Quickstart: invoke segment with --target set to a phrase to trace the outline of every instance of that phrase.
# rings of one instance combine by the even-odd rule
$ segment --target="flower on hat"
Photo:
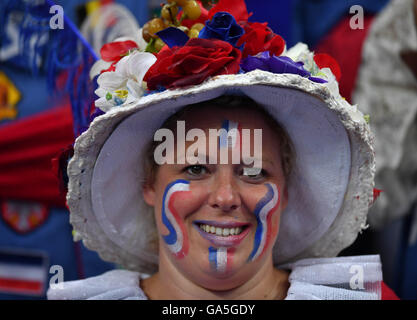
[[[183,47],[177,46],[172,48],[168,48],[160,52],[157,57],[157,61],[150,68],[145,76],[144,80],[150,90],[156,90],[162,87],[169,89],[193,85],[201,83],[209,77],[224,74],[236,74],[239,70],[239,65],[241,58],[241,52],[229,43],[221,40],[214,39],[208,40],[209,39],[192,38]]]
[[[100,97],[95,101],[95,105],[103,111],[107,111],[116,106],[120,106],[139,98],[144,94],[143,82],[143,78],[148,69],[155,63],[156,58],[153,54],[145,52],[134,51],[121,59],[115,64],[114,71],[108,71],[101,73],[97,80],[99,88],[94,92]]]
[[[293,60],[303,62],[305,69],[310,72],[312,77],[309,79],[322,79],[326,80],[326,85],[332,93],[337,96],[340,95],[338,83],[341,77],[341,70],[339,65],[335,59],[329,55],[323,53],[315,54],[309,50],[307,45],[303,43],[298,43],[284,54],[289,57]]]
[[[242,60],[241,67],[245,72],[254,71],[252,70],[258,69],[275,73],[287,73],[296,74],[309,79],[312,81],[320,83],[324,83],[328,80],[322,78],[312,77],[310,72],[304,68],[304,63],[300,61],[297,62],[286,56],[279,56],[271,55],[267,50],[255,56],[249,56],[245,59]]]
[[[238,45],[244,45],[243,54],[243,58],[245,58],[249,55],[253,56],[261,52],[268,51],[272,54],[278,56],[282,54],[285,48],[285,42],[282,37],[273,33],[271,29],[267,25],[267,23],[260,23],[256,22],[252,23],[248,22],[244,24],[244,29],[245,33],[239,40]]]
[[[304,62],[303,63],[303,67],[308,71],[314,76],[315,76],[319,73],[320,69],[319,68],[314,60],[314,53],[309,50],[307,45],[304,43],[299,42],[294,46],[287,51],[286,51],[284,55],[290,58],[294,61]]]
[[[338,82],[340,81],[341,75],[341,71],[340,67],[338,63],[333,57],[328,54],[324,53],[319,53],[314,55],[314,60],[319,68],[328,68],[331,70],[335,77]]]
[[[339,95],[338,80],[340,76],[340,69],[335,59],[326,54],[314,54],[301,42],[286,52],[285,41],[268,27],[268,23],[248,22],[249,15],[244,0],[219,0],[209,11],[205,10],[200,1],[188,0],[186,1],[170,1],[162,7],[161,17],[152,19],[143,28],[143,39],[147,44],[144,49],[147,53],[141,52],[135,42],[130,40],[118,41],[103,46],[101,53],[102,59],[93,66],[91,74],[101,73],[98,79],[99,88],[95,91],[99,98],[96,102],[96,106],[105,111],[115,106],[119,106],[141,97],[147,84],[148,92],[179,88],[199,84],[212,77],[224,74],[236,74],[240,72],[249,72],[256,69],[283,74],[287,73],[299,75],[315,82],[325,84],[334,95]],[[182,23],[186,20],[191,29]],[[201,19],[208,19],[203,26]]]
[[[130,50],[138,49],[138,46],[136,42],[132,40],[119,38],[112,42],[103,45],[100,51],[101,59],[95,62],[90,71],[90,78],[92,79],[98,74],[108,71],[114,71],[116,63],[126,55],[128,54]]]
[[[218,12],[213,16],[212,20],[207,21],[204,28],[200,32],[198,37],[204,39],[219,39],[227,42],[234,46],[236,46],[237,43],[241,38],[244,33],[244,29],[237,23],[234,17],[230,14],[226,12]]]
[[[208,11],[208,19],[212,19],[215,14],[219,12],[228,12],[234,17],[236,21],[241,22],[246,22],[252,14],[248,13],[246,5],[244,0],[220,0]]]

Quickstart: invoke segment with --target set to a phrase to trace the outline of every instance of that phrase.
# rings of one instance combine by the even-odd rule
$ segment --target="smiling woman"
[[[169,118],[161,127],[175,131],[177,121],[184,121],[187,131],[197,127],[207,134],[212,129],[221,129],[225,119],[236,123],[239,129],[235,132],[228,131],[229,136],[236,134],[238,142],[236,146],[228,145],[227,152],[232,153],[235,148],[240,146],[240,132],[248,128],[253,133],[257,129],[262,130],[261,151],[261,167],[256,174],[246,174],[246,165],[241,161],[224,163],[220,162],[220,152],[223,147],[220,136],[217,141],[205,140],[200,150],[219,150],[217,159],[211,159],[208,163],[203,155],[203,163],[189,165],[188,156],[183,164],[166,164],[158,166],[155,162],[153,155],[157,143],[152,143],[148,152],[144,172],[148,173],[144,186],[144,200],[154,211],[159,233],[162,237],[159,250],[159,272],[152,277],[143,281],[143,288],[150,298],[169,298],[181,288],[188,287],[194,284],[202,288],[214,290],[230,290],[229,297],[233,297],[233,289],[239,287],[241,291],[250,278],[258,277],[258,273],[263,274],[266,283],[255,283],[265,292],[270,292],[274,296],[285,296],[288,285],[287,273],[273,269],[272,258],[272,247],[278,232],[280,214],[286,206],[288,196],[286,183],[294,157],[291,143],[284,129],[263,109],[252,100],[246,97],[236,96],[224,96],[216,99],[186,107]],[[192,146],[195,141],[185,143],[186,150]],[[185,297],[191,297],[191,293],[185,292]],[[166,279],[175,279],[167,284]],[[275,278],[279,281],[269,281]]]
[[[115,270],[94,278],[63,283],[60,290],[50,288],[47,297],[54,299],[380,299],[382,275],[379,256],[334,257],[343,249],[351,244],[366,225],[366,215],[373,200],[373,182],[375,167],[372,134],[363,114],[341,97],[334,73],[340,77],[334,59],[321,54],[319,65],[305,44],[299,44],[286,51],[283,42],[267,26],[250,23],[243,0],[220,0],[210,13],[200,10],[204,21],[208,20],[199,37],[183,41],[199,30],[184,35],[181,26],[154,33],[172,46],[161,49],[152,65],[149,58],[129,50],[124,57],[134,56],[136,63],[131,65],[123,58],[114,66],[117,72],[122,62],[125,73],[146,75],[131,79],[139,90],[133,92],[126,81],[118,83],[117,90],[125,90],[129,97],[119,105],[108,104],[85,132],[76,140],[73,157],[68,166],[69,183],[67,201],[76,235],[89,248],[98,252],[102,258],[119,264],[128,270]],[[155,155],[165,143],[163,154],[170,163],[156,161]],[[110,80],[118,74],[107,69],[99,76]],[[260,30],[259,38],[248,46],[249,35]],[[162,128],[172,139],[158,139]],[[140,64],[145,70],[127,70]],[[204,139],[214,132],[215,139]],[[147,45],[151,50],[155,38]],[[100,89],[103,98],[108,94]],[[261,140],[255,137],[261,131]]]

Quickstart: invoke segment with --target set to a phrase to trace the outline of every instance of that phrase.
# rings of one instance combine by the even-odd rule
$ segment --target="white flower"
[[[327,80],[327,83],[325,83],[331,93],[334,97],[339,97],[340,95],[338,83],[330,68],[323,68],[315,75],[317,76],[326,80]]]
[[[303,64],[304,69],[310,72],[312,76],[315,76],[319,71],[320,70],[314,60],[314,53],[309,50],[307,45],[303,43],[300,42],[287,51],[285,55],[289,57],[294,61],[298,62],[300,61],[304,63],[304,66]]]
[[[111,66],[112,62],[108,62],[101,59],[98,59],[93,65],[90,70],[89,77],[90,75],[90,80],[91,80],[103,70],[109,69],[108,68]]]
[[[144,91],[142,83],[144,76],[148,70],[155,62],[156,58],[153,54],[145,52],[134,51],[117,62],[114,72],[104,72],[98,77],[97,82],[99,87],[95,92],[100,98],[95,101],[95,105],[103,111],[106,112],[116,106],[120,106],[135,100],[139,98],[143,95]]]
[[[291,47],[288,51],[286,51],[285,55],[289,57],[294,61],[298,61],[298,57],[303,53],[309,53],[308,46],[305,44],[300,42],[295,45],[296,46]]]

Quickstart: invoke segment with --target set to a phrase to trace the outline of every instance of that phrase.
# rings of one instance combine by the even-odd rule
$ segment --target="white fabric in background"
[[[416,181],[417,167],[417,81],[409,67],[402,61],[401,52],[417,50],[417,31],[413,7],[415,0],[402,0],[400,1],[391,1],[377,17],[370,28],[369,32],[363,47],[362,59],[355,91],[353,95],[353,101],[363,113],[370,115],[370,126],[375,135],[376,170],[375,187],[384,191],[371,209],[368,218],[371,226],[375,228],[383,228],[387,223],[408,213],[412,204],[417,198],[417,185]]]
[[[286,300],[381,300],[381,289],[382,273],[380,259],[378,255],[366,256],[306,259],[287,265],[282,267],[291,270],[289,278],[290,284]],[[46,294],[49,300],[147,300],[147,297],[140,287],[140,278],[148,277],[137,272],[123,270],[112,270],[101,275],[82,280],[70,281],[61,283],[60,287],[50,288]],[[357,277],[360,272],[363,277]],[[363,285],[363,289],[359,288]]]
[[[341,257],[331,258],[305,259],[283,267],[290,268],[292,271],[289,278],[290,284],[286,300],[381,300],[381,291],[382,271],[380,259],[379,255],[368,255],[366,256]]]

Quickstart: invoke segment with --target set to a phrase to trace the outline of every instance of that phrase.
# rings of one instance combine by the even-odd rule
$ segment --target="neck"
[[[149,298],[153,300],[214,300],[218,299],[235,300],[257,300],[261,299],[266,300],[284,299],[286,297],[288,288],[288,273],[274,268],[272,261],[272,253],[265,262],[251,277],[248,281],[241,285],[232,289],[223,291],[213,291],[202,287],[189,279],[183,274],[162,254],[160,254],[159,272],[147,279],[141,281],[142,288]]]

